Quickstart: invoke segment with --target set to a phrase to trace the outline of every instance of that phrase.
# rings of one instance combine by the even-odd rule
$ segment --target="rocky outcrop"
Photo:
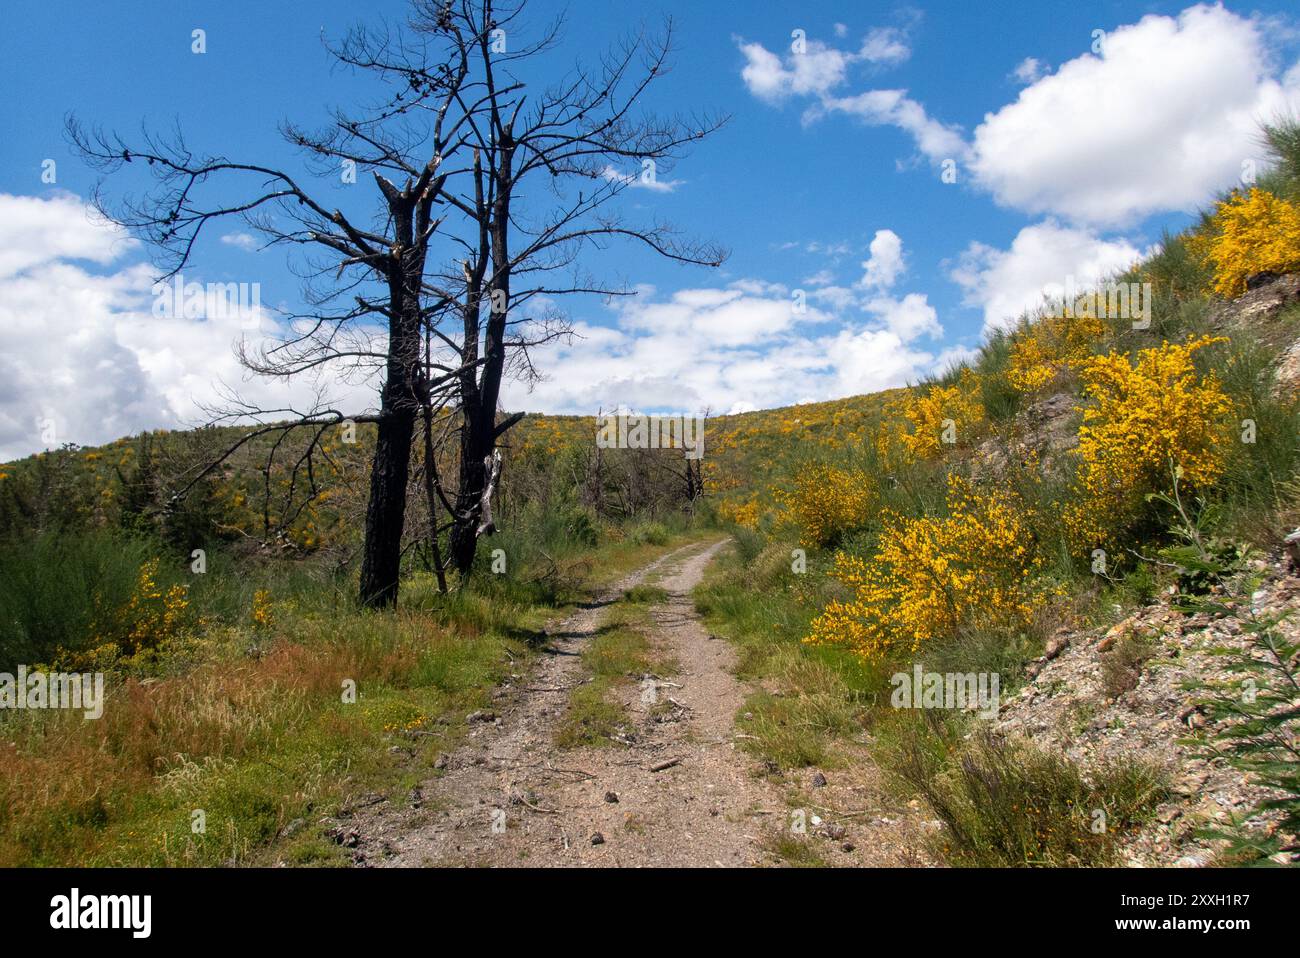
[[[1010,431],[1010,437],[996,435],[975,448],[972,465],[976,474],[999,474],[1012,463],[1035,462],[1043,470],[1052,470],[1060,457],[1078,446],[1079,398],[1067,392],[1058,392],[1034,401],[1017,415]]]
[[[1300,339],[1297,339],[1282,355],[1275,373],[1275,395],[1281,397],[1293,395],[1300,391]]]
[[[1144,761],[1162,769],[1171,789],[1167,800],[1157,808],[1154,820],[1125,844],[1125,857],[1131,865],[1200,867],[1213,861],[1215,845],[1194,835],[1199,827],[1226,823],[1230,817],[1248,810],[1270,795],[1220,758],[1204,758],[1203,747],[1192,740],[1208,721],[1198,708],[1191,684],[1228,678],[1223,657],[1210,652],[1216,647],[1243,649],[1247,646],[1239,618],[1183,614],[1171,608],[1167,596],[1110,627],[1079,633],[1060,632],[1049,642],[1047,654],[1029,667],[1031,678],[1015,698],[1003,704],[994,727],[1001,734],[1029,737],[1037,745],[1062,752],[1085,768],[1116,759]],[[1300,610],[1300,580],[1283,561],[1267,566],[1268,578],[1250,601],[1257,615]],[[1300,615],[1280,626],[1291,637],[1300,629]]]
[[[1278,351],[1279,358],[1275,372],[1275,394],[1282,396],[1295,395],[1300,389],[1300,342],[1294,322],[1287,321],[1284,312],[1300,305],[1300,274],[1270,275],[1253,277],[1247,292],[1237,299],[1215,304],[1210,311],[1211,325],[1216,331],[1229,332],[1235,328],[1247,328]]]
[[[1237,326],[1247,326],[1268,320],[1287,307],[1300,303],[1300,274],[1288,274],[1283,276],[1262,277],[1243,295],[1233,300],[1217,303],[1211,307],[1210,315],[1212,327],[1222,330]]]

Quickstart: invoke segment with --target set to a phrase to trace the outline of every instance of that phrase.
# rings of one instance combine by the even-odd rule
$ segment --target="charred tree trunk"
[[[385,607],[394,605],[397,599],[411,444],[414,432],[415,410],[403,408],[402,399],[392,400],[390,396],[394,382],[390,380],[384,391],[384,398],[372,468],[365,531],[364,552],[360,580],[360,601],[364,606]]]
[[[481,248],[489,248],[492,268],[487,300],[488,316],[483,342],[482,377],[469,393],[475,401],[463,405],[459,495],[451,545],[452,558],[463,580],[470,574],[480,533],[479,520],[485,493],[491,494],[488,484],[489,464],[498,439],[519,417],[498,425],[496,416],[506,357],[505,338],[510,295],[511,261],[509,249],[510,203],[513,186],[513,144],[509,127],[498,128],[498,157],[490,177],[491,201],[485,204],[482,191],[478,193],[479,208],[490,210],[490,215],[480,218],[483,228]],[[473,319],[476,340],[479,314],[479,292],[475,290]],[[483,276],[486,264],[480,259],[479,279]],[[480,174],[476,156],[475,173]],[[466,316],[467,333],[471,318]]]
[[[424,248],[412,242],[414,205],[406,195],[388,193],[398,243],[393,252],[396,263],[389,278],[389,343],[376,446],[372,466],[360,581],[360,602],[367,607],[390,607],[396,604],[399,586],[402,545],[412,444],[422,393],[428,386],[422,380],[420,349],[422,343],[420,294],[424,267]]]
[[[696,500],[702,493],[703,489],[702,470],[699,460],[694,460],[687,458],[685,462],[685,496],[688,509],[693,511]]]
[[[477,551],[478,530],[482,499],[487,481],[485,460],[489,459],[494,443],[495,415],[485,424],[479,411],[466,409],[462,426],[462,437],[456,517],[451,534],[451,558],[463,581],[469,574]]]

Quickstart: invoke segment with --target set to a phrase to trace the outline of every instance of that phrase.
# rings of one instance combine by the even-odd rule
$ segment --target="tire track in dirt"
[[[467,739],[447,760],[444,774],[421,785],[423,810],[375,809],[354,819],[364,860],[384,866],[457,865],[504,866],[739,866],[777,863],[765,847],[765,836],[784,825],[788,813],[778,785],[753,774],[755,762],[735,747],[733,721],[749,690],[733,676],[735,653],[727,641],[711,637],[695,613],[690,593],[726,539],[702,546],[698,543],[676,550],[631,575],[557,626],[533,671],[497,703],[498,720],[472,725]],[[605,610],[628,589],[659,573],[669,599],[651,608],[655,652],[676,660],[681,671],[657,689],[657,698],[672,700],[670,716],[654,715],[637,685],[626,687],[622,696],[638,732],[633,746],[561,749],[554,744],[555,728],[564,715],[570,689],[584,680],[580,651],[601,625]],[[677,763],[658,771],[651,770],[673,760]]]

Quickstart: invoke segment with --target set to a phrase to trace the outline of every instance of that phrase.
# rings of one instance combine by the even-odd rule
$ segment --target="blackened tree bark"
[[[421,362],[422,329],[421,304],[426,248],[414,238],[417,198],[391,188],[385,191],[389,202],[396,241],[393,248],[394,265],[389,274],[389,345],[371,477],[360,582],[361,602],[378,607],[396,602],[398,588],[412,444],[417,416],[422,409],[421,394],[424,389]]]
[[[265,536],[276,537],[319,494],[315,468],[325,430],[344,423],[370,422],[376,429],[359,585],[360,602],[373,606],[393,605],[397,598],[414,425],[421,406],[453,402],[460,370],[423,360],[420,347],[432,317],[454,300],[430,296],[424,277],[430,246],[445,235],[434,208],[445,204],[450,166],[466,142],[448,113],[463,94],[467,70],[463,60],[437,58],[443,47],[420,34],[397,46],[377,45],[360,29],[330,51],[341,64],[371,76],[390,93],[379,107],[355,116],[336,110],[329,126],[315,133],[287,123],[282,135],[306,157],[303,172],[191,153],[179,132],[168,138],[146,133],[137,144],[68,119],[67,130],[75,149],[107,174],[134,163],[147,170],[154,184],[143,200],[110,205],[99,191],[95,197],[102,213],[148,240],[166,279],[178,274],[191,261],[205,227],[219,219],[240,216],[271,245],[324,252],[327,260],[306,260],[305,312],[287,315],[280,340],[240,345],[240,360],[253,372],[273,378],[325,372],[342,376],[360,371],[378,381],[378,410],[346,415],[320,390],[310,408],[263,408],[231,396],[228,407],[212,410],[213,424],[251,423],[255,426],[195,471],[172,497],[179,498],[241,448],[261,436],[280,435],[269,447],[267,497],[271,464],[289,431],[308,429],[307,450],[293,463],[290,487],[303,492],[273,521],[265,505]],[[370,228],[317,198],[309,183],[322,188],[365,172],[372,176],[380,200],[367,217],[383,226]],[[209,201],[220,185],[222,201]]]
[[[629,287],[604,283],[579,266],[584,251],[604,248],[613,240],[631,240],[657,255],[688,264],[719,266],[726,254],[717,246],[683,240],[666,223],[630,224],[621,217],[613,202],[628,189],[657,184],[657,177],[669,172],[681,149],[719,128],[721,118],[667,119],[637,113],[651,85],[665,73],[672,31],[670,22],[659,37],[637,33],[603,58],[594,72],[579,65],[559,83],[534,90],[522,79],[524,63],[554,44],[558,32],[554,26],[533,43],[515,48],[510,33],[523,5],[481,0],[442,1],[419,5],[428,23],[441,24],[457,45],[457,55],[472,63],[470,73],[480,94],[469,129],[474,151],[470,191],[455,203],[471,224],[464,238],[463,291],[458,303],[462,339],[451,364],[461,368],[459,395],[461,423],[455,501],[450,507],[449,558],[464,580],[471,574],[479,538],[493,529],[483,518],[492,494],[493,463],[499,441],[520,417],[500,414],[500,389],[514,359],[527,374],[532,370],[528,349],[568,329],[567,317],[553,310],[539,318],[530,312],[530,301],[578,294],[631,295]]]

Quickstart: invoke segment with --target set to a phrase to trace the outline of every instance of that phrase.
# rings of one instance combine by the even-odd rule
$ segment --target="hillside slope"
[[[974,366],[881,403],[866,443],[802,448],[801,464],[769,487],[788,490],[740,517],[738,553],[699,595],[711,623],[745,649],[741,670],[771,689],[746,707],[753,752],[783,769],[796,790],[799,767],[852,765],[864,731],[873,757],[892,771],[901,797],[917,796],[941,829],[929,851],[952,864],[1127,864],[1193,866],[1255,858],[1292,862],[1294,845],[1297,625],[1300,586],[1282,540],[1300,519],[1296,358],[1300,353],[1300,274],[1264,278],[1227,302],[1191,293],[1167,298],[1149,332],[1110,319],[1088,326],[1087,349],[1076,352],[1059,320],[1032,321],[989,345]],[[893,681],[915,669],[948,677],[997,674],[1003,695],[994,720],[896,707]],[[947,424],[956,441],[926,441]],[[1159,274],[1161,259],[1138,269]]]
[[[1203,735],[1214,730],[1204,705],[1202,687],[1238,685],[1240,677],[1229,670],[1230,663],[1251,656],[1252,645],[1243,628],[1250,613],[1213,617],[1203,612],[1188,615],[1172,607],[1167,595],[1110,626],[1079,632],[1064,630],[1049,643],[1050,653],[1030,666],[1031,679],[1004,705],[994,725],[999,734],[1026,737],[1087,767],[1116,762],[1140,762],[1161,770],[1169,789],[1148,823],[1127,839],[1121,856],[1125,865],[1198,867],[1212,863],[1223,845],[1202,837],[1201,829],[1229,826],[1234,816],[1245,818],[1262,802],[1285,797],[1285,792],[1256,784],[1225,757],[1206,757]],[[1289,562],[1258,562],[1265,579],[1248,600],[1251,614],[1291,617],[1278,628],[1287,643],[1300,638],[1300,582]],[[1247,828],[1260,832],[1277,824],[1277,814],[1250,819]]]

